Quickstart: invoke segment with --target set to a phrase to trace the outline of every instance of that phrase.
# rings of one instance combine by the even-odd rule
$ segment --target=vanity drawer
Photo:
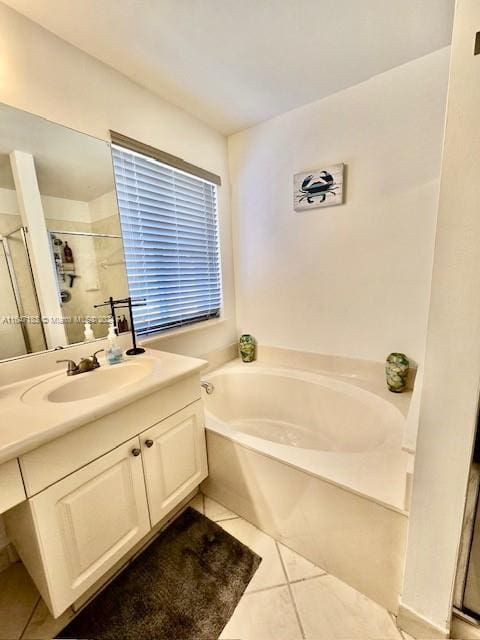
[[[25,500],[26,496],[18,462],[16,458],[0,465],[0,514]]]
[[[195,374],[136,401],[121,409],[79,428],[20,457],[20,464],[27,495],[31,497],[57,481],[65,477],[150,427],[200,398],[200,375]]]

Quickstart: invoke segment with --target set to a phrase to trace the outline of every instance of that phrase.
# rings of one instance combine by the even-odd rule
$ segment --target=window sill
[[[142,346],[147,347],[152,344],[162,340],[171,338],[218,326],[226,322],[224,318],[216,318],[214,319],[208,320],[183,327],[168,330],[150,334],[148,337],[138,339],[139,344]]]

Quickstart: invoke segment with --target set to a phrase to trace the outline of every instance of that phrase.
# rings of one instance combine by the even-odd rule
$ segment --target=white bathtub
[[[380,396],[341,379],[309,371],[253,363],[245,365],[235,361],[206,375],[215,388],[211,396],[204,393],[209,461],[209,477],[203,485],[204,492],[246,518],[282,542],[395,612],[401,584],[407,523],[406,502],[406,485],[409,457],[401,448],[406,419],[398,408]]]
[[[254,363],[247,366],[239,364],[228,365],[206,376],[215,388],[213,394],[205,395],[207,428],[262,453],[402,511],[406,508],[406,484],[409,455],[401,449],[405,425],[405,419],[400,410],[378,395],[343,381],[325,375],[281,367],[266,367]]]

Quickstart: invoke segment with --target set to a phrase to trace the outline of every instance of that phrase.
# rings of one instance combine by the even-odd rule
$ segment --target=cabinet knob
[[[136,448],[132,449],[132,455],[135,456],[139,456],[141,453],[141,449],[139,448]]]
[[[148,448],[152,447],[154,443],[153,440],[149,439],[148,438],[145,442],[145,444]]]

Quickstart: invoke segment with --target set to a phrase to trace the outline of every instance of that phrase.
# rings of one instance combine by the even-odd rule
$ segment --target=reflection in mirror
[[[0,296],[0,358],[10,358],[47,349],[42,323],[32,320],[39,317],[40,313],[28,251],[25,232],[18,209],[15,191],[11,188],[13,184],[13,176],[7,156],[0,156]],[[31,322],[27,321],[26,317],[32,317]]]
[[[110,148],[107,143],[5,105],[0,106],[0,359],[8,358],[84,341],[84,322],[91,321],[94,338],[106,336],[108,308],[97,310],[93,307],[110,297],[122,298],[128,295],[123,249],[113,176]]]
[[[65,327],[68,343],[73,344],[84,340],[84,321],[94,316],[94,305],[105,301],[110,295],[114,298],[122,298],[127,295],[124,274],[123,246],[119,230],[113,227],[112,221],[111,217],[90,224],[92,230],[66,232],[57,230],[60,225],[55,225],[56,229],[50,232],[57,270],[57,275],[60,291],[62,313],[65,319],[74,318],[81,318],[80,322],[66,323]],[[93,321],[92,326],[94,337],[106,336],[107,325]],[[72,257],[72,262],[65,261],[65,254]],[[104,227],[105,231],[95,230]],[[49,220],[46,225],[50,227]]]

